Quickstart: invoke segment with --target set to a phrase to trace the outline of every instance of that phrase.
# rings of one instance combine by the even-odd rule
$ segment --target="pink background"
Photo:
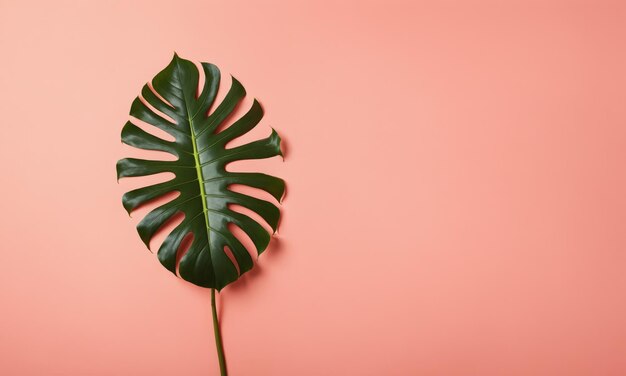
[[[120,202],[121,195],[136,182],[115,182],[115,161],[131,153],[119,140],[131,103],[143,84],[168,63],[174,50],[192,60],[213,62],[242,81],[251,95],[261,100],[268,114],[255,136],[265,136],[273,125],[285,139],[286,162],[274,159],[253,165],[285,178],[289,184],[280,232],[254,271],[222,292],[219,300],[230,375],[626,375],[626,4],[619,1],[479,1],[457,2],[347,1],[46,1],[0,0],[0,80],[2,187],[0,302],[0,375],[215,375],[217,368],[211,323],[209,291],[177,280],[143,246],[134,228],[140,214],[129,220]]]

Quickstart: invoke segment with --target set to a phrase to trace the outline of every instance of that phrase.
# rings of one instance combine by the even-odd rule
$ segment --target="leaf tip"
[[[150,237],[139,229],[139,225],[138,227],[138,230],[140,237],[142,241],[150,252],[152,252],[150,245]]]
[[[122,166],[123,160],[119,160],[116,164],[116,178],[118,185],[121,178],[124,177],[122,169],[123,169]]]
[[[185,61],[175,50],[172,59],[170,63],[170,65],[174,65],[178,64],[183,61]]]
[[[270,139],[272,143],[276,148],[277,155],[281,156],[283,163],[285,159],[285,158],[284,154],[282,150],[282,140],[280,136],[276,130],[272,127],[271,126],[272,132],[270,136]]]
[[[132,218],[132,207],[129,206],[124,200],[123,205],[123,206],[129,217]]]

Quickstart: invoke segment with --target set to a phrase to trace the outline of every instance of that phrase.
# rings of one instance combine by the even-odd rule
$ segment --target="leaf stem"
[[[215,289],[211,289],[211,298],[212,314],[213,320],[214,334],[216,345],[219,362],[221,376],[227,376],[227,372],[223,348],[222,339],[217,314],[215,296]]]

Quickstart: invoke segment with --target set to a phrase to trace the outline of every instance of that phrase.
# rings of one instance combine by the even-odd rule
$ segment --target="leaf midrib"
[[[197,174],[200,190],[201,195],[203,199],[202,201],[203,209],[208,227],[209,222],[207,214],[208,213],[207,208],[206,201],[205,203],[206,193],[204,187],[204,179],[202,171],[202,167],[201,163],[199,159],[199,154],[197,148],[195,134],[195,130],[193,126],[193,120],[190,118],[188,118],[192,135],[191,140],[192,140],[193,154],[195,163],[195,167]]]
[[[185,105],[187,119],[189,123],[190,129],[194,160],[200,191],[200,195],[202,203],[206,229],[207,242],[207,246],[210,252],[210,229],[211,229],[208,216],[208,210],[206,202],[207,195],[206,194],[204,184],[204,180],[201,163],[199,159],[199,154],[196,139],[196,132],[193,124],[193,120],[199,111],[192,117],[189,110],[189,100],[185,96],[183,90],[183,98]],[[178,70],[179,80],[180,82],[180,71],[181,67],[178,61],[176,63]]]

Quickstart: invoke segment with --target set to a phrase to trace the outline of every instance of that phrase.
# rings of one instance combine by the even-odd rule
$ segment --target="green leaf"
[[[226,148],[227,143],[253,129],[263,117],[263,110],[255,99],[248,112],[222,131],[217,131],[247,94],[242,85],[233,77],[231,86],[221,103],[214,104],[220,81],[220,72],[216,65],[201,63],[204,79],[203,87],[199,88],[200,72],[195,64],[179,57],[175,54],[170,64],[153,78],[151,87],[146,84],[142,90],[142,95],[134,100],[129,115],[171,135],[176,140],[168,141],[146,132],[129,120],[123,128],[121,135],[124,143],[137,148],[167,152],[178,158],[174,161],[167,161],[126,158],[117,162],[117,178],[143,176],[167,172],[176,176],[171,180],[126,192],[122,199],[124,208],[130,213],[141,205],[172,192],[179,192],[178,197],[157,207],[145,216],[137,226],[140,237],[148,247],[152,238],[165,223],[178,213],[183,213],[184,220],[168,234],[158,251],[158,260],[175,275],[177,267],[180,277],[196,285],[220,290],[254,266],[248,251],[228,228],[229,222],[239,227],[251,238],[259,255],[268,247],[271,235],[261,224],[248,216],[230,209],[229,204],[240,205],[258,214],[275,232],[279,221],[280,210],[274,203],[229,190],[230,185],[239,184],[264,190],[280,201],[284,193],[285,186],[283,179],[255,172],[227,172],[224,166],[233,161],[267,158],[281,155],[280,138],[274,129],[269,137],[232,148]],[[191,244],[183,256],[179,257],[182,240],[190,233],[194,235]],[[236,266],[224,251],[227,246],[236,261]]]

